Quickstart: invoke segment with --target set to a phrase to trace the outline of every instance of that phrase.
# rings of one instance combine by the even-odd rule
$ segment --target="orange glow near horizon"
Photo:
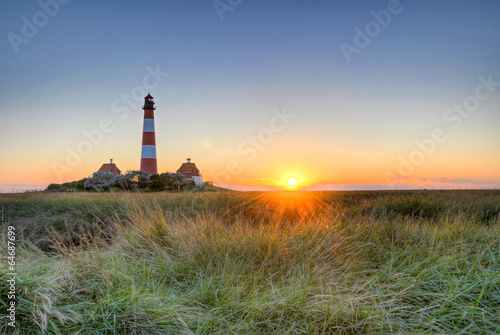
[[[286,138],[284,142],[278,141],[276,146],[260,152],[255,160],[247,162],[241,156],[231,156],[231,152],[221,151],[219,156],[215,157],[212,151],[202,151],[194,156],[194,161],[202,173],[204,181],[212,181],[215,185],[242,190],[283,190],[290,191],[307,190],[380,189],[391,187],[384,176],[387,170],[397,175],[399,166],[397,159],[386,152],[380,152],[378,156],[365,153],[355,155],[346,151],[337,152],[331,156],[305,150],[291,152],[283,145],[288,142]],[[123,172],[138,169],[140,149],[130,151],[131,143],[116,145],[107,143],[98,147],[87,157],[73,167],[69,166],[60,180],[51,165],[55,162],[67,165],[65,151],[57,153],[41,150],[29,155],[12,154],[13,158],[1,163],[0,188],[5,192],[21,187],[41,189],[52,183],[68,182],[88,177],[112,157],[114,161]],[[425,165],[415,167],[413,173],[397,180],[396,187],[411,188],[498,188],[500,162],[498,158],[491,159],[478,153],[471,160],[461,160],[462,156],[443,147],[439,155],[426,157]],[[186,156],[184,149],[164,145],[159,152],[159,172],[176,171]],[[226,163],[231,159],[237,161],[240,168],[238,173],[228,173]],[[307,147],[314,147],[312,141]],[[38,165],[33,168],[33,161]]]

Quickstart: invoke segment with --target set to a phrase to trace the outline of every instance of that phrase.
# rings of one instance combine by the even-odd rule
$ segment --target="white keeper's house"
[[[192,163],[190,158],[187,158],[187,162],[182,164],[180,168],[177,171],[177,173],[182,173],[186,179],[191,179],[195,182],[196,186],[201,186],[203,185],[202,176],[198,168],[197,168],[195,163]]]

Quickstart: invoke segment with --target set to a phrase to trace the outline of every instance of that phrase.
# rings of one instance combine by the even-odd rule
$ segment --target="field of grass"
[[[164,193],[46,193],[0,194],[1,226],[0,332],[20,334],[396,334],[500,334],[500,191],[462,191],[333,192],[275,192],[251,193],[223,192],[180,194]],[[7,325],[6,313],[8,288],[6,259],[8,226],[13,226],[16,232],[17,302],[16,329]]]

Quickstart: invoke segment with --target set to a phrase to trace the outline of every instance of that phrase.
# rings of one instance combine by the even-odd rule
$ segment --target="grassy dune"
[[[413,191],[409,192],[322,192],[244,193],[230,192],[179,194],[92,194],[88,193],[56,194],[33,193],[0,195],[3,233],[9,224],[16,228],[18,245],[17,252],[18,294],[17,326],[13,332],[6,324],[7,290],[5,261],[2,257],[0,332],[27,334],[382,334],[500,334],[500,191]],[[4,233],[0,245],[2,256],[7,249]]]

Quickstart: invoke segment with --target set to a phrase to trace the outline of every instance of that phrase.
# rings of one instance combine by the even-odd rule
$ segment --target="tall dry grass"
[[[74,195],[51,197],[40,195],[3,202],[8,212],[23,211],[23,201],[38,203],[42,217],[63,206],[68,227],[54,227],[48,236],[52,246],[48,254],[25,242],[18,251],[19,269],[19,297],[23,307],[19,311],[18,333],[113,334],[369,334],[381,333],[490,334],[500,333],[500,269],[499,192],[462,192],[365,193],[284,193],[160,195],[142,194],[118,195]],[[88,223],[94,230],[81,230],[80,242],[66,237],[76,213],[83,209],[97,213]],[[22,229],[29,230],[29,221],[21,221],[28,216],[10,218]],[[7,303],[3,290],[1,303]],[[3,323],[0,328],[4,332],[8,327]]]

